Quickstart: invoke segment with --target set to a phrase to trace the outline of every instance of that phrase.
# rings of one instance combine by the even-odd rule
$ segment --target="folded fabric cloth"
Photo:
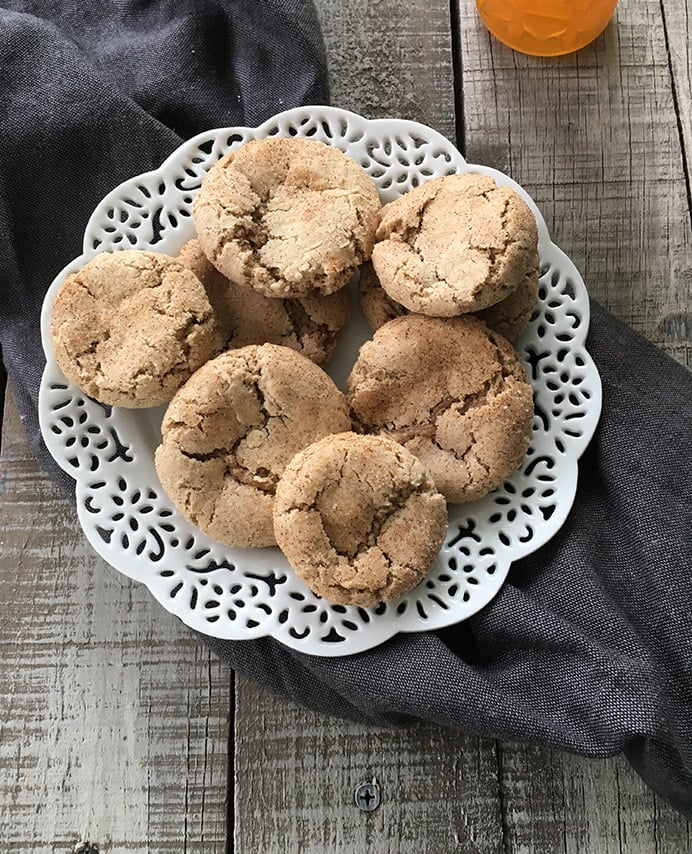
[[[690,433],[692,421],[692,375],[595,305],[588,345],[603,379],[604,403],[600,426],[581,464],[576,503],[560,533],[536,553],[515,564],[498,598],[472,619],[443,631],[399,636],[366,653],[334,660],[305,656],[269,639],[232,643],[204,637],[220,658],[241,672],[316,709],[339,716],[393,726],[424,718],[480,735],[540,743],[590,756],[607,756],[622,751],[649,784],[679,810],[692,814],[692,515]],[[158,165],[184,138],[208,127],[258,123],[282,108],[327,100],[324,56],[313,8],[299,0],[238,0],[220,5],[111,3],[102,7],[25,2],[0,9],[0,103],[6,126],[0,156],[0,254],[5,298],[0,330],[4,358],[33,447],[46,468],[71,493],[71,483],[52,461],[40,441],[35,409],[43,362],[38,321],[43,294],[55,274],[79,251],[84,225],[99,199],[121,180]]]

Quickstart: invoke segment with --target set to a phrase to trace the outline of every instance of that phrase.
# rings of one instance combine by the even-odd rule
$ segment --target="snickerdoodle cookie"
[[[363,347],[346,384],[355,424],[366,433],[386,435],[404,445],[424,463],[439,490],[453,503],[476,499],[492,490],[520,466],[532,435],[533,394],[515,349],[503,338],[473,317],[434,318],[410,314],[385,323]]]
[[[390,297],[381,285],[371,262],[367,262],[360,269],[358,284],[359,301],[361,310],[368,324],[373,332],[394,318],[410,313],[407,308]]]
[[[315,593],[337,603],[367,606],[399,596],[411,589],[428,573],[443,542],[447,523],[446,503],[419,460],[394,441],[381,437],[344,433],[323,439],[301,451],[288,465],[277,486],[274,510],[274,525],[277,541],[293,568]]]
[[[211,306],[201,283],[192,272],[178,262],[164,255],[145,251],[128,250],[99,254],[77,272],[67,277],[56,297],[51,318],[51,335],[58,365],[68,379],[89,395],[104,403],[131,408],[151,407],[166,402],[192,373],[217,352],[219,342]]]
[[[184,516],[217,541],[231,546],[260,547],[275,544],[271,513],[276,485],[286,465],[301,448],[331,433],[351,429],[346,399],[326,374],[310,360],[288,348],[267,344],[227,351],[201,367],[177,393],[168,407],[162,423],[162,444],[156,449],[155,466],[164,490]]]
[[[514,342],[521,335],[529,321],[536,305],[539,291],[539,260],[537,252],[534,265],[525,275],[516,289],[501,301],[473,314],[492,330],[498,333],[508,340]]]
[[[328,295],[344,286],[360,263],[370,257],[380,206],[379,197],[372,181],[356,162],[336,148],[320,142],[296,138],[272,138],[249,142],[221,159],[205,177],[194,204],[193,217],[202,249],[217,269],[233,282],[253,288],[266,296],[283,298],[302,296],[312,291]]]
[[[328,296],[312,293],[298,299],[270,299],[249,288],[232,283],[215,268],[203,253],[198,240],[194,239],[183,245],[178,256],[179,261],[194,272],[205,288],[224,342],[224,349],[241,347],[251,344],[271,343],[289,347],[303,354],[319,365],[326,363],[335,349],[339,333],[347,322],[351,307],[350,290],[346,287]]]
[[[457,174],[431,180],[385,206],[382,211],[372,255],[373,264],[382,286],[392,298],[412,311],[433,316],[454,316],[483,309],[502,300],[518,287],[522,279],[534,266],[537,247],[537,228],[535,218],[526,204],[511,188],[498,186],[490,177],[477,174]]]
[[[535,263],[514,291],[498,303],[472,314],[485,322],[487,326],[511,341],[515,341],[526,327],[536,303],[539,287],[539,259],[536,253]],[[405,307],[393,300],[381,286],[371,263],[366,263],[360,270],[359,287],[360,307],[369,325],[373,331],[396,317],[409,313]]]

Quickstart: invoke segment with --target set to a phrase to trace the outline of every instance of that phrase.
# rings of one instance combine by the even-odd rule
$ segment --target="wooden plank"
[[[409,730],[388,730],[335,720],[307,710],[285,699],[277,699],[243,678],[238,683],[236,698],[236,799],[235,854],[329,854],[373,851],[379,854],[463,852],[467,854],[500,854],[504,851],[498,793],[495,742],[467,737],[425,724]],[[354,804],[355,787],[376,777],[383,797],[379,809],[368,814]]]
[[[227,750],[230,690],[229,674],[185,628],[158,605],[143,587],[123,578],[94,555],[80,530],[72,504],[64,500],[31,457],[13,400],[8,396],[5,409],[0,497],[0,612],[4,616],[0,625],[0,851],[67,852],[81,839],[98,843],[102,852],[225,852]]]
[[[408,851],[436,853],[458,851],[494,854],[503,851],[495,742],[462,736],[433,726],[391,731],[329,719],[261,690],[246,679],[238,678],[236,690],[235,766],[235,849],[238,854],[277,854],[375,851],[381,854]],[[455,125],[450,16],[448,0],[413,0],[405,4],[391,0],[317,0],[327,48],[333,104],[374,118],[389,116],[409,118],[427,123],[453,139]],[[383,788],[383,802],[377,811],[366,815],[354,803],[355,786],[375,775]]]
[[[618,18],[595,44],[576,55],[549,61],[517,55],[491,38],[480,23],[471,4],[461,4],[459,22],[467,157],[507,171],[535,197],[557,242],[580,267],[591,293],[619,316],[679,360],[689,364],[691,352],[689,313],[692,259],[684,162],[680,145],[659,3],[621,4]],[[681,852],[690,850],[688,821],[658,800],[622,758],[594,761],[536,747],[503,743],[499,747],[507,852]]]
[[[453,141],[455,132],[453,69],[449,1],[445,0],[409,0],[405,3],[392,0],[318,0],[315,4],[322,27],[329,65],[331,101],[334,106],[354,111],[371,118],[393,117],[416,120],[433,127]]]
[[[591,293],[615,314],[684,364],[691,364],[689,309],[692,286],[692,246],[689,240],[690,221],[683,161],[659,0],[621,4],[615,20],[594,44],[571,56],[551,60],[528,57],[514,53],[489,36],[478,19],[472,4],[462,4],[459,25],[468,158],[483,161],[509,172],[537,201],[558,244],[571,256],[583,274]]]

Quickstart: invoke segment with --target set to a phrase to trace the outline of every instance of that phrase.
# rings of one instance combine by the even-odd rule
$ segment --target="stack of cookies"
[[[479,174],[454,175],[431,181],[382,208],[373,182],[355,162],[335,148],[310,140],[276,138],[251,142],[223,158],[207,173],[192,210],[197,234],[175,257],[133,250],[100,254],[65,282],[54,303],[51,331],[58,363],[66,377],[100,402],[125,407],[151,407],[169,401],[154,462],[163,488],[186,519],[223,544],[244,547],[279,545],[296,571],[317,594],[339,603],[367,606],[406,593],[428,573],[443,542],[447,521],[446,502],[466,502],[488,494],[521,465],[532,432],[532,391],[512,344],[530,316],[539,289],[535,217],[516,193]],[[362,348],[342,394],[323,370],[352,307],[347,285],[359,268],[361,307],[375,334]]]

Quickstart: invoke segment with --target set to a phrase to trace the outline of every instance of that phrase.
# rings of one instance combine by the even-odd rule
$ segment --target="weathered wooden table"
[[[516,852],[679,853],[690,851],[690,825],[651,792],[622,759],[591,761],[544,749],[475,738],[424,724],[407,731],[384,731],[327,719],[267,693],[230,673],[144,590],[96,559],[80,532],[75,513],[31,458],[12,398],[7,394],[2,435],[0,614],[0,852],[66,852],[87,839],[110,852],[237,852],[241,854],[386,852],[508,854]],[[398,116],[426,122],[457,142],[469,159],[498,167],[515,177],[536,198],[557,241],[578,264],[594,297],[677,359],[689,363],[691,353],[692,243],[690,239],[692,130],[688,0],[622,0],[616,19],[597,42],[579,54],[549,61],[514,54],[491,39],[478,21],[470,0],[318,0],[330,65],[333,103],[371,117]],[[354,804],[354,787],[375,774],[383,789],[383,804],[373,813],[362,813]]]

